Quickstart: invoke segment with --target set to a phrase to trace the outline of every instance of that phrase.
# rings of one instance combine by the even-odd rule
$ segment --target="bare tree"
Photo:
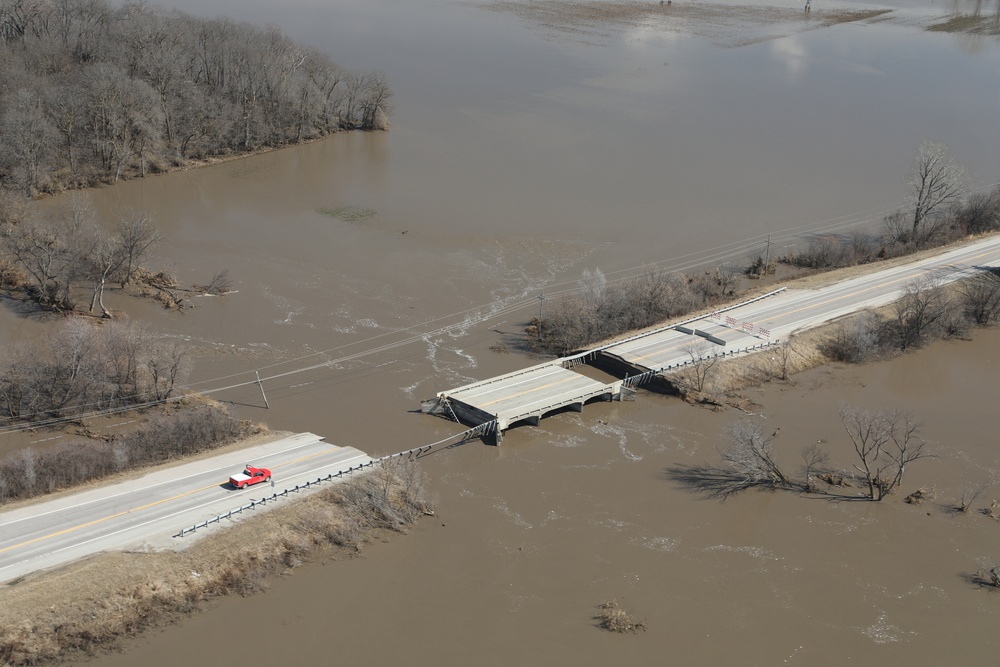
[[[77,185],[81,162],[78,158],[77,148],[86,133],[86,113],[84,89],[76,80],[54,85],[46,90],[45,110],[50,121],[62,138],[64,154],[60,155],[58,162],[64,162],[69,166],[69,185]]]
[[[608,282],[605,276],[601,270],[598,268],[592,271],[589,269],[584,269],[579,285],[580,292],[584,299],[595,305],[599,305],[606,293]]]
[[[337,103],[337,95],[345,74],[340,68],[335,65],[323,54],[316,49],[308,48],[305,51],[305,59],[302,70],[309,81],[318,98],[316,105],[318,113],[316,121],[325,133],[335,129],[338,114]]]
[[[726,296],[732,294],[738,283],[740,275],[745,271],[735,262],[725,262],[717,267],[716,272],[716,281],[719,287],[721,296]]]
[[[123,288],[131,281],[148,251],[158,243],[162,238],[161,234],[149,214],[129,209],[118,212],[117,240],[121,250],[122,260],[115,272],[120,284]]]
[[[864,363],[878,356],[882,352],[880,339],[883,322],[879,315],[872,311],[866,310],[854,317],[843,321],[838,325],[832,337],[823,344],[823,350],[826,355],[835,360],[851,363]]]
[[[965,486],[962,490],[960,499],[955,509],[962,513],[968,513],[972,505],[991,485],[991,480],[984,480],[977,484],[972,484]]]
[[[22,193],[14,192],[0,188],[0,225],[16,225],[22,223],[27,217],[30,199]]]
[[[925,443],[919,436],[919,425],[908,412],[894,411],[884,411],[872,412],[845,405],[840,408],[841,421],[856,453],[858,461],[854,466],[863,476],[868,488],[868,498],[879,502],[901,483],[907,465],[929,455],[925,450]]]
[[[841,420],[846,432],[852,443],[859,462],[853,466],[863,475],[868,487],[868,495],[871,500],[881,500],[883,495],[883,471],[889,465],[884,456],[884,451],[890,440],[892,427],[891,418],[882,412],[875,413],[848,406],[842,406],[840,412]]]
[[[695,391],[703,392],[715,366],[719,362],[719,357],[709,346],[690,343],[684,346],[683,350],[688,357],[688,361],[684,374],[688,383]]]
[[[357,114],[368,79],[368,75],[361,73],[350,73],[344,79],[344,85],[337,104],[339,111],[341,128],[354,128],[357,124]]]
[[[812,443],[802,449],[801,454],[803,461],[803,466],[802,470],[805,478],[805,488],[808,492],[813,490],[813,477],[817,470],[826,465],[829,461],[829,453],[816,443]]]
[[[791,340],[787,339],[782,341],[773,349],[772,358],[775,362],[777,367],[777,378],[783,381],[788,381],[789,379],[792,367],[792,359],[798,352]]]
[[[361,102],[361,111],[362,115],[361,128],[367,130],[382,130],[387,129],[386,118],[391,109],[390,102],[392,95],[384,75],[380,73],[374,73],[368,77],[364,91],[364,96]]]
[[[41,99],[35,94],[26,90],[19,90],[2,118],[3,148],[2,154],[9,170],[16,175],[19,184],[31,192],[48,189],[47,172],[52,163],[51,157],[58,142],[58,133],[46,117],[44,113]]]
[[[126,168],[138,162],[139,169],[144,174],[148,151],[160,140],[163,118],[157,93],[143,81],[131,78],[118,67],[108,64],[99,64],[88,70],[85,82],[87,93],[87,102],[91,115],[88,121],[94,130],[93,139],[95,150],[100,157],[103,165],[114,181],[118,181]]]
[[[37,358],[40,363],[37,369],[38,392],[44,399],[43,408],[58,416],[76,411],[74,406],[90,404],[95,392],[100,390],[101,374],[101,362],[99,356],[99,340],[93,335],[94,327],[80,318],[68,318],[65,323],[44,341],[44,348]]]
[[[149,389],[152,394],[152,400],[160,401],[169,398],[172,393],[179,378],[186,373],[190,365],[185,348],[175,343],[169,344],[160,342],[153,345],[146,361],[146,367],[149,374]]]
[[[84,267],[84,258],[90,247],[88,241],[89,230],[83,220],[69,211],[64,211],[49,220],[31,220],[7,228],[4,233],[7,250],[30,277],[32,284],[32,295],[38,303],[45,307],[60,310],[73,310],[70,288],[73,280],[79,276]]]
[[[42,9],[43,3],[39,0],[8,0],[0,5],[0,42],[16,41],[24,38],[30,26]]]
[[[744,486],[764,485],[790,487],[791,483],[774,460],[771,448],[773,437],[766,437],[761,420],[743,420],[733,423],[729,430],[730,447],[720,452],[720,457],[727,463],[731,470],[742,477]]]
[[[971,177],[967,168],[959,164],[950,155],[946,145],[925,140],[920,145],[914,158],[908,185],[910,192],[910,203],[913,208],[912,229],[914,237],[917,236],[922,222],[940,210],[961,201],[968,189]]]
[[[90,268],[89,273],[93,284],[91,305],[88,312],[92,313],[99,304],[101,311],[101,316],[106,319],[111,317],[110,311],[106,307],[103,300],[106,283],[111,275],[120,267],[123,260],[123,255],[121,246],[117,239],[111,236],[98,232],[98,236],[90,254]]]
[[[1000,315],[1000,276],[989,270],[959,283],[958,289],[962,299],[965,315],[977,324],[984,325],[997,320]]]
[[[921,424],[915,420],[911,412],[895,412],[892,418],[892,426],[890,434],[891,446],[887,448],[886,455],[892,463],[893,473],[892,477],[886,483],[888,492],[897,487],[901,484],[907,466],[913,462],[931,456],[926,450],[926,444],[919,434]]]
[[[212,279],[209,284],[201,287],[202,291],[208,294],[215,295],[222,295],[232,291],[233,282],[229,274],[228,269],[222,269],[214,274]]]
[[[902,297],[893,304],[898,348],[904,350],[920,345],[936,323],[947,313],[948,301],[938,281],[932,277],[925,277],[912,282],[905,287]]]
[[[969,196],[966,202],[956,213],[956,221],[966,234],[977,234],[997,229],[1000,225],[1000,189],[996,188],[988,193],[975,193]]]
[[[907,214],[901,210],[897,210],[885,216],[882,221],[883,225],[882,239],[885,247],[889,248],[897,244],[904,245],[910,242],[913,236],[912,227],[912,222]]]
[[[764,248],[759,247],[754,248],[747,252],[744,271],[747,276],[753,279],[758,279],[775,272],[777,265],[776,258],[769,255],[769,246]]]

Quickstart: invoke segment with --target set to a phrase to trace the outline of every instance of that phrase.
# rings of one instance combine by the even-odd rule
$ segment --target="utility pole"
[[[763,273],[764,277],[768,274],[769,258],[769,251],[771,243],[771,236],[772,235],[768,234],[766,245],[765,256],[764,260]]]
[[[545,299],[544,294],[544,289],[542,289],[539,296],[537,297],[539,300],[539,313],[538,317],[536,331],[537,329],[537,339],[540,340],[541,338],[542,321],[543,305]]]
[[[260,389],[265,406],[266,409],[269,409],[269,406],[263,386],[262,381],[259,375],[259,372],[255,370],[255,372],[257,379],[256,383]]]

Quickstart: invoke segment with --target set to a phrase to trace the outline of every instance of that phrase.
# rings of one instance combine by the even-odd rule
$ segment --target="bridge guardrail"
[[[722,358],[736,356],[736,355],[779,345],[781,341],[776,340],[745,347],[744,348],[724,351],[721,354],[709,355],[696,360],[690,359],[681,362],[657,369],[652,369],[636,375],[628,376],[622,381],[623,385],[632,388],[643,384],[651,379],[657,374],[668,371],[677,370],[714,356]]]

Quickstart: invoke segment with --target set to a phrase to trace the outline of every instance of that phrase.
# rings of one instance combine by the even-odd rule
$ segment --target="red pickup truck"
[[[248,486],[264,482],[269,482],[271,479],[271,471],[266,468],[258,468],[247,465],[245,470],[241,473],[236,474],[230,477],[229,481],[232,486],[237,489],[242,489]]]

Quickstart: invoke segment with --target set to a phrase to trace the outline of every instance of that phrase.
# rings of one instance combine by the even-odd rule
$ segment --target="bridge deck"
[[[511,425],[525,421],[537,424],[541,417],[562,408],[581,409],[586,402],[595,398],[629,400],[634,396],[633,386],[649,374],[680,367],[692,361],[692,353],[700,357],[739,353],[766,346],[770,334],[765,330],[729,316],[725,318],[721,312],[708,316],[697,316],[681,323],[642,333],[616,344],[473,383],[437,394],[437,398],[423,403],[422,411],[435,414],[445,414],[473,424],[491,426],[499,439],[501,433]],[[640,374],[609,384],[596,381],[564,367],[598,353],[617,359],[639,370]],[[735,308],[770,296],[778,291],[729,308]]]
[[[675,367],[691,360],[691,353],[701,357],[749,348],[764,342],[760,337],[751,335],[740,329],[736,329],[716,323],[706,318],[691,323],[690,328],[695,328],[725,342],[725,346],[702,337],[675,329],[658,332],[642,338],[606,348],[602,352],[638,368],[648,370],[659,370]]]
[[[605,384],[564,368],[559,364],[550,363],[534,367],[484,383],[478,383],[438,394],[442,398],[446,398],[460,415],[471,421],[488,417],[496,419],[500,430],[518,421],[535,420],[545,414],[560,408],[582,405],[585,401],[601,396],[614,397],[620,390],[620,382]]]

